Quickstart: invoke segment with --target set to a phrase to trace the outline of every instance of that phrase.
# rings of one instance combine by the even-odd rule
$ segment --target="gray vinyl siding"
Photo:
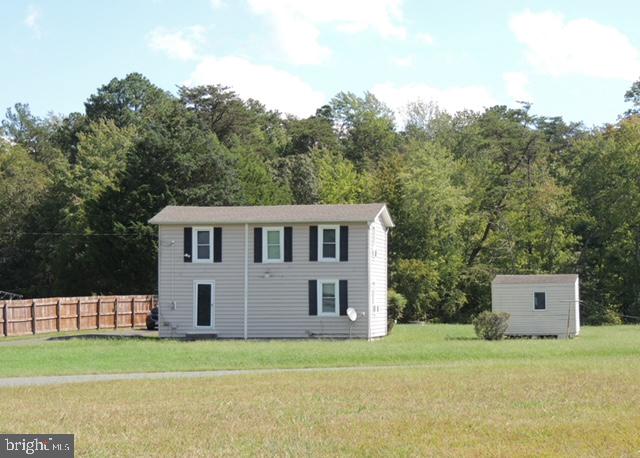
[[[242,337],[243,333],[244,288],[244,225],[222,226],[222,263],[185,263],[183,259],[183,226],[159,226],[159,329],[161,337],[177,337],[189,332],[194,332],[193,301],[194,280],[215,281],[214,304],[214,331],[222,338]],[[207,332],[203,328],[198,328],[197,332]],[[174,311],[172,307],[172,300],[176,303]]]
[[[328,317],[309,315],[308,298],[308,281],[320,279],[348,281],[348,294],[349,306],[354,308],[359,312],[367,312],[366,256],[367,236],[367,225],[363,223],[349,225],[349,262],[333,262],[309,261],[309,225],[293,224],[293,255],[291,263],[253,263],[252,247],[249,268],[249,302],[248,321],[249,337],[267,338],[272,337],[307,337],[311,334],[335,335],[344,336],[349,334],[350,322],[346,316]],[[351,330],[353,337],[367,337],[366,314],[354,323]],[[268,271],[270,278],[264,278]],[[253,233],[253,225],[249,233]]]
[[[309,315],[308,294],[308,280],[324,279],[347,280],[349,305],[364,314],[351,326],[352,337],[368,338],[367,313],[368,299],[367,276],[367,223],[350,223],[349,228],[349,262],[309,262],[309,224],[283,224],[293,227],[292,242],[292,263],[253,263],[253,229],[258,225],[249,225],[248,256],[248,338],[298,338],[316,334],[339,336],[348,336],[351,324],[346,316],[326,317]],[[193,327],[193,280],[215,281],[215,327],[211,331],[223,338],[244,338],[244,224],[225,225],[214,224],[223,228],[222,263],[199,264],[183,262],[183,226],[159,225],[160,254],[159,259],[159,327],[161,337],[178,337],[188,333],[204,331]],[[173,310],[172,300],[177,304]]]
[[[371,240],[369,253],[370,263],[370,280],[373,291],[370,315],[371,336],[372,338],[385,336],[387,332],[387,234],[385,226],[381,223],[380,218],[377,218],[371,226],[370,233]],[[373,308],[377,305],[377,311]]]
[[[556,335],[560,337],[567,337],[567,323],[569,319],[569,336],[579,335],[579,322],[578,287],[574,282],[562,284],[492,284],[492,310],[498,312],[506,312],[511,315],[506,335]],[[546,310],[534,310],[533,300],[534,292],[546,292]]]

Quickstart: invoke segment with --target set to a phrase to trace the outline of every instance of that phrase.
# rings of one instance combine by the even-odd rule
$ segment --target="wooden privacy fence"
[[[157,304],[157,297],[150,295],[129,295],[122,296],[59,297],[0,301],[2,336],[17,336],[31,334],[91,329],[111,329],[127,327],[132,328],[146,325],[146,314]]]

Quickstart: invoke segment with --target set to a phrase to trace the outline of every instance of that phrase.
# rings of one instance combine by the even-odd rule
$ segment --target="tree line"
[[[624,96],[632,108],[610,123],[592,129],[554,117],[532,115],[526,103],[516,109],[500,106],[451,114],[432,104],[414,103],[406,107],[403,126],[397,123],[393,112],[373,95],[341,92],[309,118],[299,119],[266,109],[258,100],[244,100],[228,88],[218,85],[179,87],[176,96],[161,89],[136,72],[122,79],[114,78],[87,99],[84,113],[36,117],[24,103],[7,110],[0,137],[0,289],[29,296],[143,293],[156,291],[157,230],[146,222],[165,205],[248,205],[387,202],[397,227],[390,232],[390,286],[408,298],[405,319],[463,323],[490,306],[490,282],[496,273],[580,273],[583,320],[589,323],[615,323],[640,317],[640,82],[635,83]]]

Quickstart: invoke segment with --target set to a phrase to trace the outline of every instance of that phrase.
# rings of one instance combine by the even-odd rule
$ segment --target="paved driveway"
[[[98,382],[132,380],[184,379],[246,375],[253,375],[283,373],[328,372],[358,371],[389,370],[415,368],[434,367],[434,365],[408,365],[404,366],[366,366],[311,368],[281,369],[265,369],[231,370],[176,372],[125,373],[121,374],[97,374],[54,376],[44,376],[0,378],[0,388],[55,385],[74,383]]]

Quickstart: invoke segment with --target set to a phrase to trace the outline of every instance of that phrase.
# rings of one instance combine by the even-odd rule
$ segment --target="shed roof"
[[[496,275],[496,276],[492,283],[495,284],[565,284],[569,283],[572,284],[578,279],[578,274],[544,274],[540,275]]]
[[[152,218],[148,223],[155,224],[208,224],[212,223],[227,224],[261,223],[292,223],[371,222],[380,214],[384,223],[388,227],[395,226],[384,203],[371,203],[369,204],[313,205],[245,206],[214,206],[208,207],[186,206],[167,206]]]

